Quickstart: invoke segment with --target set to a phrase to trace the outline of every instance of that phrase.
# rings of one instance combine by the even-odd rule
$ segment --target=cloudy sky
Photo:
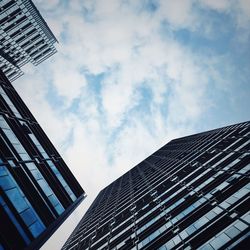
[[[33,0],[59,41],[57,45],[58,53],[37,67],[25,66],[25,75],[13,83],[20,94],[85,190],[88,196],[72,216],[44,246],[42,250],[59,249],[100,190],[167,142],[174,138],[248,120],[250,116],[250,0],[244,0],[90,0]]]

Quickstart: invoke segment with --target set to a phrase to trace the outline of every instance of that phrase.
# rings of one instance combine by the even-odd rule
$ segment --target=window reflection
[[[47,161],[47,162],[51,169],[66,191],[69,195],[73,202],[74,201],[76,200],[76,196],[75,195],[64,179],[53,162],[50,160]]]
[[[62,205],[61,203],[56,196],[49,185],[40,172],[37,167],[34,163],[26,163],[26,165],[37,182],[45,194],[48,198],[52,205],[56,210],[59,215],[65,210]]]
[[[10,99],[7,95],[5,91],[2,87],[1,85],[0,88],[0,94],[4,99],[12,111],[16,117],[21,118],[23,117],[21,115],[14,105]]]
[[[1,177],[0,186],[3,190],[15,208],[16,210],[20,215],[24,222],[27,226],[34,237],[36,237],[44,231],[45,227],[44,225],[23,193],[12,176],[11,175],[8,170],[5,166],[0,166],[0,172],[1,174],[0,179]],[[35,222],[39,226],[37,226],[37,231],[33,232],[32,226]],[[13,214],[12,216],[13,220],[15,220]],[[14,223],[17,227],[18,227],[18,224]],[[32,225],[31,222],[32,221],[34,222]],[[25,238],[25,234],[23,237]],[[11,211],[10,214],[12,214]],[[6,181],[1,181],[4,180]]]
[[[5,120],[1,114],[0,117],[0,125],[2,129],[2,130],[17,152],[23,161],[30,160],[32,160],[31,159],[24,148],[21,144],[20,142],[10,127]]]

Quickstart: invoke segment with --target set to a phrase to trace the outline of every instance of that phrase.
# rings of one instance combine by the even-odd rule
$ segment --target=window
[[[14,105],[10,99],[7,95],[4,89],[0,86],[0,93],[4,99],[6,103],[7,103],[9,107],[12,111],[16,117],[21,118],[22,118],[22,117]]]
[[[11,129],[10,127],[4,119],[3,116],[0,115],[0,125],[2,129],[2,130],[17,152],[23,161],[30,160],[32,160],[31,159],[24,148],[21,144],[20,142],[14,133]]]
[[[18,185],[5,166],[0,166],[0,186],[4,191],[7,196],[15,208],[16,210],[20,215],[24,222],[30,230],[34,237],[38,236],[38,232],[40,234],[45,228],[44,224],[42,222],[21,190]],[[20,233],[27,242],[28,240],[26,234],[25,234],[9,208],[5,205],[5,210],[9,215],[14,224],[17,228]],[[32,231],[33,229],[31,228],[33,224],[37,223],[35,224],[37,224],[36,228],[40,228],[33,232]],[[2,200],[2,205],[4,205],[3,201]],[[30,224],[33,223],[32,225]]]
[[[56,176],[60,183],[61,183],[65,190],[68,194],[72,200],[73,201],[77,200],[75,195],[64,179],[53,162],[50,160],[47,161],[47,162],[53,172]]]
[[[0,195],[0,204],[8,215],[13,224],[14,224],[22,237],[26,243],[27,244],[31,243],[30,242],[30,240],[26,234],[23,229],[18,222],[12,212],[4,201],[2,197]]]
[[[218,249],[228,242],[231,239],[224,233],[223,233],[214,238],[210,243],[211,245],[214,249]]]
[[[37,221],[36,222],[32,224],[29,228],[29,229],[34,237],[36,238],[38,236],[44,231],[44,227]]]
[[[8,197],[11,201],[14,206],[19,213],[26,209],[27,208],[28,208],[27,202],[25,200],[18,189],[16,188],[12,188],[14,189],[7,190],[6,193]]]
[[[27,209],[20,214],[23,219],[25,222],[27,226],[29,226],[36,221],[36,217],[34,213],[31,208],[29,208]]]
[[[225,231],[226,235],[232,239],[240,233],[240,231],[234,226],[231,227]]]
[[[26,165],[37,182],[45,194],[48,198],[51,203],[56,210],[58,214],[61,214],[64,210],[63,206],[62,205],[54,193],[49,185],[40,172],[37,167],[34,163],[26,163]]]
[[[32,134],[29,134],[29,136],[39,151],[45,159],[48,159],[49,157],[47,153],[46,153],[44,149],[41,145],[37,139],[34,134],[30,133]]]

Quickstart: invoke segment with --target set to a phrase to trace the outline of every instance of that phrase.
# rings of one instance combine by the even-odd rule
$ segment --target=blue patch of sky
[[[250,34],[249,30],[241,30],[235,33],[235,37],[233,40],[233,44],[232,48],[230,52],[232,56],[232,61],[235,63],[237,63],[238,68],[242,69],[243,68],[247,68],[248,70],[248,78],[250,75]],[[247,36],[243,38],[243,42],[241,39],[242,39],[242,35],[245,36],[245,35]]]
[[[168,107],[169,97],[171,93],[170,87],[164,94],[164,98],[163,102],[159,103],[155,103],[154,100],[154,94],[151,88],[150,88],[150,82],[149,85],[143,85],[136,91],[139,91],[141,97],[138,103],[131,112],[140,116],[140,122],[144,122],[145,126],[152,135],[155,133],[155,121],[153,120],[152,119],[154,111],[156,110],[160,112],[162,117],[165,121],[166,122],[167,121],[168,113]],[[167,80],[164,84],[168,84]],[[151,83],[152,84],[154,84],[154,82]]]
[[[52,108],[54,108],[58,109],[58,107],[62,107],[64,104],[64,98],[61,97],[63,96],[58,95],[58,92],[55,86],[51,83],[50,83],[49,87],[49,91],[47,92],[46,99]]]
[[[202,19],[200,26],[197,30],[181,29],[175,29],[166,21],[162,22],[161,29],[163,37],[172,38],[192,51],[193,53],[209,57],[210,55],[220,58],[218,64],[213,66],[221,78],[227,83],[224,90],[220,86],[216,79],[210,78],[206,96],[212,104],[204,113],[196,123],[198,129],[200,125],[201,131],[214,128],[219,124],[222,126],[242,121],[249,120],[250,115],[248,107],[250,106],[250,86],[249,82],[250,72],[250,39],[245,30],[239,30],[235,23],[235,19],[227,13],[220,13],[211,10],[199,9]],[[245,37],[243,42],[240,40],[243,33]],[[209,30],[209,33],[204,31]]]
[[[70,39],[68,38],[70,38],[68,33],[69,29],[69,25],[64,23],[63,26],[63,32],[60,32],[60,35],[59,42],[63,44],[67,44],[68,43]]]
[[[87,73],[84,74],[88,84],[88,91],[89,91],[94,94],[97,105],[98,111],[100,114],[104,112],[102,104],[102,97],[101,95],[102,83],[106,76],[107,76],[108,72],[104,72],[106,73],[95,74],[91,74]]]
[[[65,151],[73,145],[74,141],[74,135],[73,137],[74,128],[72,128],[68,134],[63,136],[65,137],[64,139],[61,146],[62,150]]]
[[[151,117],[151,105],[153,97],[153,95],[152,91],[150,87],[144,84],[143,84],[138,88],[136,90],[135,96],[138,98],[137,103],[133,108],[129,110],[124,114],[123,119],[120,125],[112,130],[109,134],[107,140],[108,145],[110,145],[111,149],[114,142],[125,131],[123,130],[127,127],[133,126],[133,123],[135,119],[139,116],[140,121],[143,121],[148,130],[152,132],[151,129],[150,122],[152,122],[150,118]],[[114,159],[112,154],[111,153],[108,157],[108,163],[112,165]]]
[[[209,105],[197,123],[200,124],[200,131],[202,131],[218,127],[249,120],[250,116],[249,108],[250,106],[250,94],[249,73],[242,71],[238,68],[231,67],[229,72],[224,70],[221,64],[219,71],[220,76],[224,81],[225,86],[220,86],[216,79],[211,78],[207,89],[206,96],[209,102],[208,105]],[[229,64],[227,60],[225,60],[225,64]]]
[[[151,102],[153,98],[153,93],[150,87],[144,84],[143,84],[138,88],[137,89],[138,95],[140,99],[138,100],[138,104],[133,108],[135,109],[142,114],[146,114],[150,113],[150,110]]]
[[[80,99],[80,97],[78,97],[72,100],[72,101],[68,107],[65,106],[65,97],[58,94],[58,92],[56,88],[53,84],[50,83],[50,87],[48,93],[47,91],[46,99],[52,108],[62,112],[63,111],[62,115],[63,114],[67,115],[69,113],[77,113]]]
[[[221,91],[217,91],[215,90],[210,92],[214,93],[211,97],[211,101],[213,105],[202,115],[196,123],[197,124],[196,128],[200,131],[203,131],[215,128],[232,124],[249,120],[249,110],[246,108],[249,107],[249,102],[246,97],[246,93],[237,91],[236,101],[232,101],[230,95],[232,94]],[[245,108],[241,108],[244,106],[245,104]]]
[[[112,145],[113,142],[116,141],[126,128],[127,127],[133,126],[133,122],[136,120],[140,120],[140,122],[144,124],[145,128],[153,135],[155,131],[155,121],[151,119],[155,108],[160,111],[163,116],[167,121],[168,105],[168,97],[171,93],[171,90],[165,93],[165,98],[163,103],[159,104],[154,104],[153,100],[154,98],[152,89],[150,88],[150,84],[144,82],[144,83],[139,86],[136,90],[135,94],[138,99],[137,105],[136,105],[125,114],[121,123],[120,126],[112,130],[108,138],[108,144]],[[110,155],[108,160],[111,165],[113,160],[112,155]],[[157,105],[157,107],[153,107],[152,105]],[[165,83],[168,84],[168,82]],[[150,83],[153,84],[155,83]]]
[[[95,21],[94,9],[87,8],[83,6],[81,10],[81,13],[84,19],[84,21],[90,23]]]
[[[159,4],[157,0],[144,0],[143,2],[142,0],[143,8],[143,9],[149,12],[153,12],[157,11],[157,10],[159,6]]]
[[[121,7],[125,6],[129,6],[132,3],[133,8],[135,8],[134,11],[139,13],[144,12],[153,13],[157,11],[159,7],[159,1],[157,0],[146,0],[138,1],[135,6],[133,1],[126,0],[122,0],[121,3]]]
[[[82,70],[81,72],[85,77],[87,81],[87,85],[86,90],[89,94],[89,95],[94,96],[94,100],[97,104],[98,111],[101,115],[102,111],[101,96],[101,85],[103,78],[104,80],[105,75],[104,73],[95,75],[94,74],[90,74]],[[83,95],[79,94],[79,96],[72,101],[69,107],[65,111],[68,113],[72,113],[77,115],[78,117],[84,121],[86,118],[84,114],[79,109],[79,105],[81,101],[82,98],[86,98]],[[50,103],[53,105],[59,104],[63,97],[57,96],[56,97],[54,101],[53,98],[53,94],[56,95],[55,90],[51,93]]]
[[[227,52],[232,49],[232,41],[235,35],[236,27],[234,21],[230,15],[216,12],[214,11],[204,11],[201,13],[202,21],[199,28],[196,30],[182,29],[174,30],[173,33],[174,39],[183,45],[189,47],[193,52],[206,54],[209,53],[223,54]]]
[[[61,95],[58,94],[58,90],[56,88],[54,84],[50,83],[49,91],[47,92],[46,99],[51,107],[54,109],[58,110],[60,112],[64,111],[61,113],[66,115],[69,113],[77,113],[81,96],[79,94],[79,97],[73,99],[69,106],[67,108],[65,105],[65,97]]]
[[[101,93],[101,86],[102,82],[106,76],[106,73],[94,74],[84,73],[86,79],[88,84],[88,88],[92,91],[93,91],[98,95],[102,94]]]
[[[67,111],[71,112],[72,113],[78,113],[79,107],[79,105],[81,97],[76,97],[78,98],[73,99],[70,106],[68,107]]]

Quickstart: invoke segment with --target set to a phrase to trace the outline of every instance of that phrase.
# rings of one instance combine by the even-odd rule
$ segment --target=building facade
[[[238,124],[173,140],[161,148],[108,186],[101,191],[63,247],[62,250],[83,249],[113,249],[117,250],[140,249],[158,249],[162,250],[171,249],[200,249],[204,250],[223,249],[249,249],[249,230],[250,216],[249,212],[250,206],[249,194],[250,186],[249,180],[250,166],[250,122]]]
[[[23,73],[20,67],[29,62],[37,65],[55,53],[56,51],[54,44],[57,40],[31,0],[1,0],[0,3],[0,67],[9,80],[13,81],[14,80],[23,74]]]
[[[85,193],[57,151],[22,100],[12,85],[9,80],[14,80],[22,74],[20,67],[26,63],[30,62],[36,65],[49,57],[57,51],[53,45],[56,39],[34,5],[30,0],[0,0],[0,7],[0,250],[38,249],[53,233],[85,197]]]
[[[83,190],[59,154],[15,90],[4,74],[0,73],[0,249],[37,249],[60,225],[84,198],[85,194]]]

